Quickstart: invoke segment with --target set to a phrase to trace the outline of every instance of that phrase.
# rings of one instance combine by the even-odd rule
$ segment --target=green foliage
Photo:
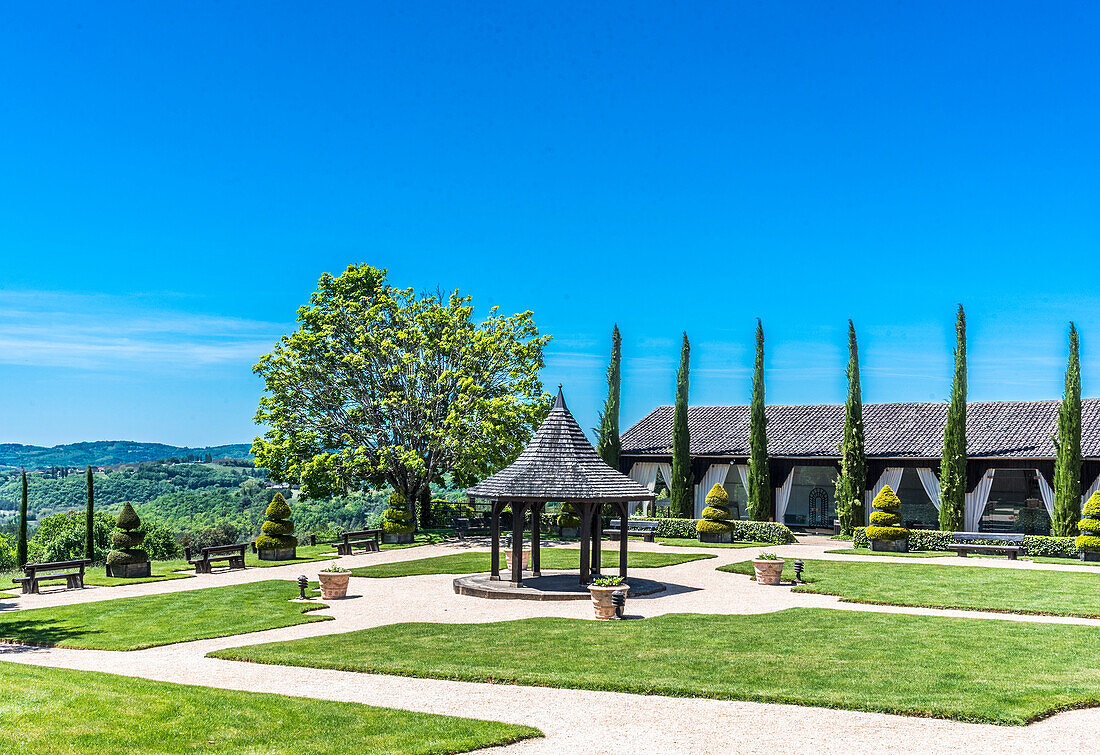
[[[84,512],[67,512],[52,515],[42,520],[34,536],[28,544],[28,557],[31,562],[52,561],[65,561],[86,558],[87,546],[86,538],[87,530]],[[115,519],[105,512],[97,512],[93,518],[93,561],[99,562],[105,559],[109,548],[111,533],[115,525]]]
[[[595,577],[590,581],[590,585],[601,587],[610,587],[624,585],[625,579],[620,576],[605,576],[601,575],[596,577]]]
[[[716,483],[708,493],[705,500],[706,506],[702,512],[702,518],[696,527],[699,533],[714,534],[732,533],[733,527],[730,521],[731,513],[728,495],[722,486]]]
[[[0,534],[0,571],[7,571],[23,565],[19,563],[17,552],[17,548],[11,544],[9,540],[4,536]],[[24,559],[23,563],[27,563]]]
[[[1080,534],[1075,539],[1075,546],[1080,551],[1100,551],[1100,536],[1094,535]]]
[[[600,424],[598,434],[597,451],[603,460],[614,469],[618,470],[620,465],[621,445],[619,426],[621,368],[621,337],[616,323],[613,330],[611,359],[607,371],[608,394],[604,407],[600,415]]]
[[[1024,539],[1024,552],[1030,556],[1073,558],[1077,556],[1077,549],[1073,538],[1027,535]],[[953,541],[953,533],[936,530],[909,529],[908,548],[909,552],[930,551],[947,551],[949,546]],[[853,530],[853,548],[868,548],[870,543],[863,527]],[[1019,543],[1012,543],[1006,540],[997,540],[995,534],[991,534],[989,538],[972,542],[985,545],[1013,545]]]
[[[835,493],[836,509],[843,534],[850,534],[863,520],[867,469],[857,342],[853,321],[849,320],[849,363],[847,371],[848,388],[842,444],[840,450],[840,474],[836,481]]]
[[[337,573],[335,574],[350,573],[351,570],[340,566],[335,562],[331,562],[331,564],[323,569],[320,570],[321,573]]]
[[[1077,549],[1081,551],[1100,551],[1100,490],[1091,496],[1083,505],[1083,517],[1076,525],[1081,534],[1076,537],[1075,544]]]
[[[731,520],[733,540],[739,542],[760,542],[778,545],[793,543],[797,541],[789,528],[780,523]],[[658,526],[654,536],[665,538],[686,538],[695,539],[699,530],[700,520],[685,518],[655,518],[648,521],[658,521]]]
[[[545,401],[539,376],[547,337],[539,336],[530,311],[506,317],[492,309],[484,321],[474,322],[472,299],[457,294],[422,295],[388,285],[386,271],[359,264],[349,266],[339,277],[323,274],[308,304],[298,309],[298,327],[253,367],[266,386],[255,419],[271,429],[252,446],[259,464],[270,470],[274,479],[301,480],[303,498],[316,498],[362,490],[387,482],[414,502],[426,485],[447,475],[461,487],[511,463],[545,414]]]
[[[398,508],[389,508],[383,513],[382,524],[381,528],[385,534],[409,534],[414,532],[413,517],[409,511]]]
[[[1083,518],[1078,523],[1078,528],[1081,532],[1100,533],[1100,519],[1090,518]]]
[[[967,453],[966,430],[966,406],[967,384],[965,314],[961,303],[957,310],[955,361],[951,398],[945,425],[940,477],[940,499],[939,522],[941,530],[953,532],[963,529],[965,506]]]
[[[758,318],[756,337],[756,348],[750,410],[750,454],[748,462],[748,501],[747,506],[749,518],[758,522],[764,522],[769,518],[771,507],[771,489],[767,443],[764,370],[764,335],[761,322]]]
[[[872,505],[875,510],[871,515],[872,526],[868,526],[865,530],[866,537],[872,541],[888,541],[906,539],[910,536],[909,530],[900,526],[901,520],[900,514],[896,513],[900,508],[901,502],[889,485],[884,485],[882,489],[874,498]],[[881,526],[876,522],[876,514],[879,522]]]
[[[290,507],[280,493],[276,493],[266,511],[267,520],[262,525],[262,534],[256,541],[256,550],[285,549],[296,548],[298,540],[291,536],[294,531],[294,526],[290,519],[292,515]]]
[[[1082,514],[1088,518],[1100,518],[1100,491],[1093,493],[1088,500],[1084,502],[1082,509]]]
[[[129,441],[92,441],[47,447],[10,443],[0,444],[0,466],[45,469],[53,467],[64,469],[89,465],[96,466],[106,466],[139,462],[151,462],[159,460],[197,458],[201,455],[219,458],[249,459],[249,444],[232,444],[199,448],[180,447],[157,443],[148,443]]]
[[[1030,535],[1024,537],[1024,544],[1027,555],[1032,556],[1058,558],[1076,558],[1079,554],[1078,547],[1072,537],[1054,537]]]
[[[557,518],[556,523],[559,527],[575,528],[580,526],[580,519],[575,505],[568,503],[563,503],[561,507],[561,512]]]
[[[1065,379],[1065,392],[1058,416],[1055,441],[1057,452],[1054,477],[1055,498],[1051,520],[1052,534],[1056,536],[1072,536],[1077,534],[1077,521],[1081,497],[1081,478],[1082,456],[1081,443],[1082,423],[1081,384],[1078,334],[1072,322],[1070,328],[1070,350]]]
[[[145,532],[140,530],[141,521],[131,504],[126,502],[117,517],[115,523],[118,528],[112,535],[111,541],[114,548],[107,554],[107,562],[108,566],[141,563],[150,560],[147,552],[140,547],[145,537]]]
[[[670,506],[673,514],[682,517],[692,517],[694,505],[693,499],[694,479],[691,468],[690,445],[690,436],[688,422],[689,388],[689,362],[690,346],[686,333],[683,333],[680,365],[678,370],[673,423],[671,472],[669,481],[670,495]]]

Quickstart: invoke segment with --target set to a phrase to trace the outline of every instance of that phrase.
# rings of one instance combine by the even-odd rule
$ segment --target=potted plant
[[[872,503],[873,511],[870,516],[870,525],[865,530],[872,551],[881,552],[908,552],[909,530],[902,526],[902,518],[899,512],[901,502],[889,485],[884,485],[882,489],[875,497]]]
[[[394,491],[388,501],[389,507],[383,514],[382,521],[383,543],[390,544],[408,544],[414,541],[413,533],[412,514],[407,508],[408,504],[404,495],[398,491]]]
[[[761,585],[780,585],[783,567],[785,562],[778,556],[772,553],[760,553],[753,562],[757,583]]]
[[[322,599],[336,599],[346,597],[351,574],[350,570],[341,567],[334,562],[319,572],[319,582]]]
[[[291,517],[291,510],[281,493],[276,493],[266,511],[267,520],[262,525],[262,535],[256,539],[255,546],[260,560],[275,561],[292,560],[296,558],[297,539],[293,537],[294,527]]]
[[[141,521],[131,504],[125,503],[116,520],[118,530],[112,534],[112,544],[114,548],[108,554],[106,562],[107,576],[119,578],[151,577],[151,566],[147,553],[140,548],[145,536],[144,531],[139,531]]]
[[[564,538],[575,538],[579,537],[580,520],[574,505],[570,503],[562,503],[561,512],[557,519],[557,523],[559,527],[560,536]]]
[[[525,571],[529,569],[531,553],[531,549],[528,547],[522,549],[522,564],[521,569]],[[515,551],[515,549],[509,546],[505,551],[506,559],[506,568],[511,571],[513,558]]]
[[[728,495],[722,486],[716,483],[708,493],[705,500],[706,506],[702,512],[702,517],[696,525],[699,542],[722,543],[732,543],[733,524],[730,522],[731,514]]]
[[[612,596],[615,591],[622,591],[625,595],[629,590],[629,586],[621,576],[597,576],[592,579],[588,586],[591,596],[596,618],[601,619],[612,619],[615,615],[615,608],[612,602]]]
[[[1084,504],[1082,510],[1082,518],[1078,524],[1079,534],[1074,541],[1083,561],[1100,561],[1100,490],[1091,496]]]

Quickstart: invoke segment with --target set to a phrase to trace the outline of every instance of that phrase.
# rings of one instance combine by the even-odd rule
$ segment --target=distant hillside
[[[203,458],[208,452],[215,458],[250,458],[250,444],[232,444],[216,446],[189,448],[157,443],[146,443],[130,441],[95,441],[58,445],[50,448],[12,443],[0,444],[0,466],[42,469],[55,466],[70,467],[90,465],[99,466],[150,461],[175,457],[186,457],[189,453]]]

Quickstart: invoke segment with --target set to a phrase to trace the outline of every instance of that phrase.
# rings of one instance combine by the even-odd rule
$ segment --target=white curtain
[[[1088,489],[1084,491],[1081,502],[1082,507],[1087,500],[1096,492],[1100,489],[1100,475],[1098,475]]]
[[[629,477],[653,492],[656,485],[658,470],[667,485],[671,476],[671,467],[670,463],[652,462],[635,462],[628,473]],[[640,502],[630,502],[628,511],[632,514],[636,512]]]
[[[694,501],[695,519],[701,518],[702,511],[705,506],[705,498],[715,484],[723,485],[731,465],[727,463],[714,464],[709,467],[701,482],[695,486],[694,497]]]
[[[782,486],[776,489],[776,515],[775,520],[779,523],[784,524],[785,514],[793,484],[793,478],[795,470],[793,466]]]
[[[745,490],[747,495],[749,490],[748,477],[748,472],[749,468],[748,465],[735,465],[737,471],[739,475],[742,485]],[[1098,476],[1098,481],[1100,481],[1100,476]]]
[[[922,485],[932,504],[938,512],[940,506],[940,485],[938,479],[931,468],[917,468],[917,472],[920,478]]]
[[[967,532],[978,532],[980,521],[989,498],[995,470],[990,469],[985,472],[973,492],[965,494],[964,524]]]
[[[866,491],[865,504],[865,524],[869,524],[869,519],[872,508],[872,503],[875,496],[882,490],[884,486],[889,485],[896,493],[901,481],[904,472],[904,468],[885,468],[877,481],[871,490]]]
[[[1054,491],[1051,486],[1047,481],[1041,471],[1037,469],[1035,471],[1038,479],[1041,496],[1045,507],[1049,517],[1053,520],[1053,516],[1055,497]]]

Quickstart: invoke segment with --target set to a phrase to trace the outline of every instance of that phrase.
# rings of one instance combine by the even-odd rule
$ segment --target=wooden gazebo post
[[[531,569],[533,578],[541,576],[540,563],[541,535],[541,518],[545,503],[532,504],[531,510],[532,522],[532,558]]]
[[[522,587],[522,549],[524,526],[524,513],[528,505],[514,501],[512,503],[513,527],[511,545],[511,573],[510,584],[514,587]]]
[[[500,537],[499,516],[502,505],[499,501],[491,501],[490,525],[491,539],[491,561],[490,580],[500,580],[499,565],[499,553]]]

